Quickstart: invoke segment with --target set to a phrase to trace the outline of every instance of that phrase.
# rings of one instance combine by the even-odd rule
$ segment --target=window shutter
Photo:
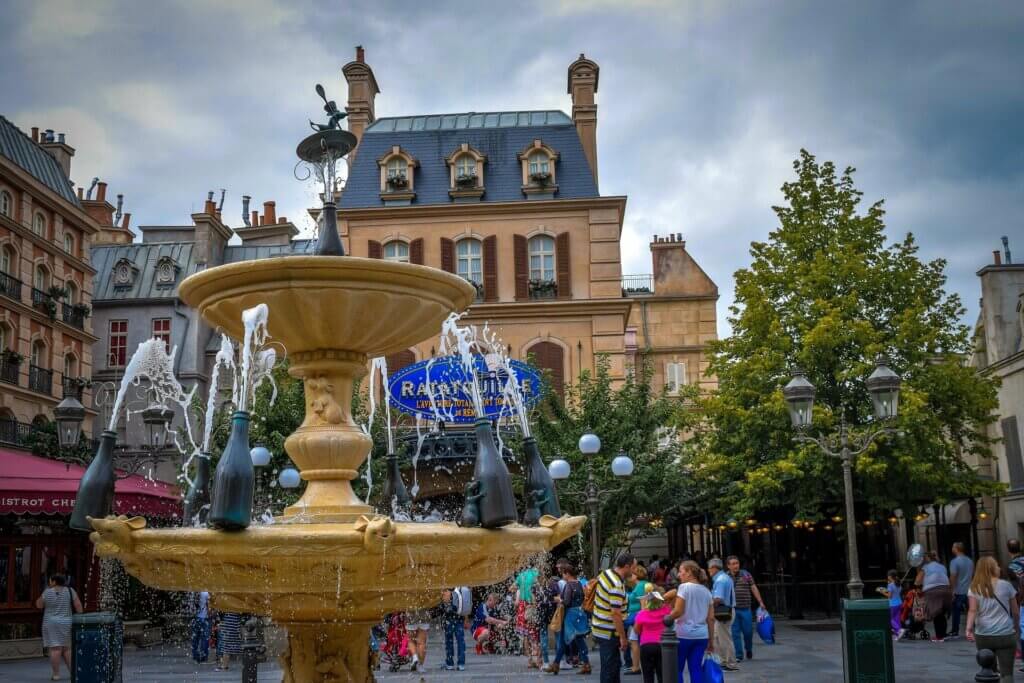
[[[441,269],[447,272],[452,273],[456,273],[454,244],[453,240],[442,237],[440,241],[441,249]]]
[[[572,298],[572,292],[570,270],[570,236],[568,232],[563,232],[556,237],[556,267],[558,299],[568,299]]]
[[[483,269],[484,301],[491,302],[498,301],[497,249],[497,239],[494,235],[484,238],[482,247],[483,251]]]
[[[411,241],[409,247],[409,257],[410,263],[422,265],[424,264],[424,244],[422,238],[418,238]]]
[[[537,367],[549,371],[552,390],[560,396],[564,396],[565,379],[564,374],[564,353],[562,347],[552,342],[539,342],[527,350],[527,355],[533,354]]]
[[[514,246],[513,250],[514,262],[515,286],[515,299],[518,301],[524,301],[529,299],[529,272],[527,242],[526,237],[521,235],[516,234],[514,237]]]
[[[382,257],[382,246],[380,242],[372,240],[368,240],[368,258],[381,259]]]

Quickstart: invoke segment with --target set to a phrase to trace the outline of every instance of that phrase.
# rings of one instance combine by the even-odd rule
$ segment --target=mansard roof
[[[76,207],[81,205],[72,189],[71,182],[56,159],[5,117],[0,116],[0,154],[19,166],[58,195]]]

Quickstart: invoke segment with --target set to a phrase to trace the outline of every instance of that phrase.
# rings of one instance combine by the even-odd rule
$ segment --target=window
[[[15,270],[16,258],[13,250],[10,246],[6,245],[0,249],[0,272],[14,276],[16,275]]]
[[[128,320],[113,320],[109,322],[108,361],[108,367],[123,367],[126,362]]]
[[[0,214],[11,219],[13,212],[13,200],[11,195],[6,191],[0,191]]]
[[[64,287],[66,294],[65,303],[70,306],[75,304],[77,300],[77,288],[74,282],[68,279],[65,283]]]
[[[0,351],[8,349],[8,345],[10,340],[9,335],[8,327],[6,325],[0,324]]]
[[[463,176],[471,176],[476,174],[476,161],[470,154],[463,154],[457,159],[456,166],[456,177]]]
[[[687,384],[686,366],[686,362],[672,362],[666,364],[666,388],[669,395],[675,396],[679,395],[681,388]]]
[[[535,174],[546,174],[550,173],[550,158],[546,152],[542,151],[536,151],[529,155],[528,160],[528,173],[532,176]]]
[[[70,254],[74,254],[74,239],[73,235],[69,232],[65,230],[64,237],[64,251]]]
[[[30,354],[30,364],[35,367],[44,368],[46,363],[46,349],[45,345],[42,341],[38,340],[32,344]]]
[[[396,156],[387,161],[386,171],[388,179],[400,176],[405,176],[407,171],[407,163],[405,159]]]
[[[33,226],[33,231],[37,236],[45,237],[46,231],[46,220],[44,214],[38,213],[34,215]]]
[[[40,265],[35,268],[34,286],[38,291],[47,292],[49,280],[49,275],[44,266]]]
[[[467,280],[480,285],[483,281],[482,274],[482,247],[480,241],[473,239],[465,239],[458,242],[456,246],[457,262],[457,274]]]
[[[404,242],[396,241],[386,243],[383,250],[384,260],[405,263],[409,263],[409,246]]]
[[[529,279],[548,282],[555,280],[555,265],[554,261],[555,241],[550,235],[539,235],[529,239]]]
[[[158,318],[152,320],[152,337],[164,341],[165,345],[165,350],[169,355],[171,346],[171,318]]]
[[[63,365],[63,376],[66,378],[71,378],[75,376],[76,368],[76,360],[73,354],[69,354],[65,355]]]

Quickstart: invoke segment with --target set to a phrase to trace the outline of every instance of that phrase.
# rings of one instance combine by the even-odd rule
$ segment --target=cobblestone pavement
[[[727,674],[728,683],[776,683],[783,680],[804,683],[836,683],[843,680],[840,634],[837,630],[804,630],[786,622],[777,623],[778,644],[774,646],[755,645],[754,660],[741,664],[741,672]],[[469,650],[465,672],[443,670],[444,649],[436,629],[431,632],[426,669],[415,673],[404,670],[397,673],[379,672],[378,679],[383,682],[502,683],[537,680],[548,677],[526,667],[525,657],[479,656]],[[896,643],[896,680],[900,683],[969,683],[978,670],[974,658],[974,644],[962,640],[938,644],[917,641]],[[125,654],[124,679],[126,683],[175,683],[240,681],[240,671],[236,663],[229,672],[214,672],[212,664],[194,665],[184,648],[169,645],[143,650],[128,649]],[[30,683],[49,681],[49,667],[44,659],[0,662],[0,683]],[[273,661],[260,666],[259,682],[280,682],[281,673]],[[641,680],[639,676],[623,676],[623,683]],[[574,680],[573,671],[564,669],[558,681],[568,675]],[[596,674],[581,680],[598,681]],[[1024,674],[1016,675],[1024,681]]]

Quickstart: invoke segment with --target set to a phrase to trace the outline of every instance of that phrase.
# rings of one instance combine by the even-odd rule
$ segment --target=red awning
[[[0,449],[0,514],[71,514],[80,479],[85,470],[82,466],[57,461],[18,451]],[[173,519],[181,514],[180,496],[177,487],[160,481],[151,481],[137,474],[115,482],[115,514],[138,515]]]

